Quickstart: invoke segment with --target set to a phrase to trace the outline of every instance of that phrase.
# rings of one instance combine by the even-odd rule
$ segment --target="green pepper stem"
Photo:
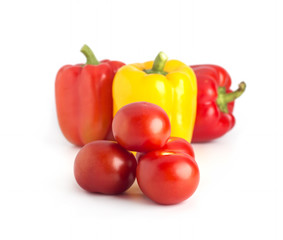
[[[236,91],[228,93],[226,92],[226,88],[224,87],[219,87],[218,90],[218,96],[216,101],[219,108],[221,112],[227,113],[229,112],[228,109],[227,105],[229,102],[233,102],[234,100],[242,95],[246,88],[246,86],[245,82],[241,82],[239,85],[238,89]]]
[[[163,52],[160,52],[156,57],[153,64],[152,71],[158,72],[162,72],[168,59],[167,55]]]
[[[168,59],[167,55],[163,52],[159,52],[159,53],[156,57],[153,64],[152,69],[148,69],[144,70],[145,72],[149,74],[154,73],[160,74],[167,75],[167,74],[168,73],[163,70]]]
[[[99,65],[100,62],[98,61],[93,52],[89,46],[85,44],[81,49],[80,51],[84,54],[87,60],[86,65]]]

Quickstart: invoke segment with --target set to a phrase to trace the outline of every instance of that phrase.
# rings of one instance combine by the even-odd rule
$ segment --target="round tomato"
[[[117,112],[113,120],[112,127],[114,137],[119,144],[125,148],[132,151],[145,152],[151,151],[160,148],[164,146],[167,141],[169,137],[171,132],[171,128],[169,119],[165,111],[160,107],[154,104],[146,102],[134,102],[123,107]]]
[[[137,178],[138,184],[143,193],[152,200],[160,204],[176,204],[185,200],[191,196],[195,191],[199,183],[199,177],[200,179],[199,170],[196,161],[192,157],[187,154],[168,152],[157,150],[158,151],[153,151],[146,154],[141,157],[138,163],[137,170]]]
[[[121,147],[119,144],[110,141],[100,140],[101,141],[96,141],[86,144],[79,152],[76,157],[74,165],[74,174],[77,182],[84,190],[91,192],[96,192],[106,194],[118,194],[123,192],[129,188],[133,183],[135,179],[135,173],[137,164],[134,155]]]

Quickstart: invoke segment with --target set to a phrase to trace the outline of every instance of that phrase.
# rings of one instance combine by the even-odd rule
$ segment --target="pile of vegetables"
[[[176,204],[189,198],[197,189],[200,177],[199,170],[191,142],[207,142],[222,136],[232,129],[235,124],[235,119],[233,115],[234,102],[245,90],[246,84],[242,81],[236,91],[230,91],[231,79],[225,68],[215,65],[195,65],[190,67],[178,60],[168,60],[167,55],[160,51],[155,60],[139,64],[132,64],[126,65],[122,62],[105,60],[99,62],[89,47],[85,44],[81,50],[87,60],[85,64],[69,65],[63,66],[58,72],[55,83],[56,106],[59,125],[64,136],[71,143],[82,147],[75,158],[74,171],[75,178],[80,187],[87,191],[108,194],[119,194],[124,192],[133,184],[136,178],[141,191],[149,198],[159,204]]]

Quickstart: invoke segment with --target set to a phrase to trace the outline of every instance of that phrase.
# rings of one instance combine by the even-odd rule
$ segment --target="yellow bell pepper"
[[[146,62],[142,64],[132,64],[124,66],[118,70],[113,81],[113,114],[115,115],[118,110],[125,105],[133,102],[146,101],[158,105],[164,109],[168,115],[171,123],[171,136],[184,138],[186,140],[190,142],[192,137],[196,114],[197,88],[196,77],[193,70],[185,64],[177,60],[171,60],[167,61],[167,56],[161,51],[157,56],[154,62],[152,61]]]

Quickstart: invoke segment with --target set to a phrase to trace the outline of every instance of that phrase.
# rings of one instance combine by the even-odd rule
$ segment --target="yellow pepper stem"
[[[156,57],[153,64],[152,69],[145,69],[144,71],[149,74],[157,74],[168,75],[166,74],[168,73],[163,70],[168,59],[167,55],[163,52],[159,52],[159,53]]]

